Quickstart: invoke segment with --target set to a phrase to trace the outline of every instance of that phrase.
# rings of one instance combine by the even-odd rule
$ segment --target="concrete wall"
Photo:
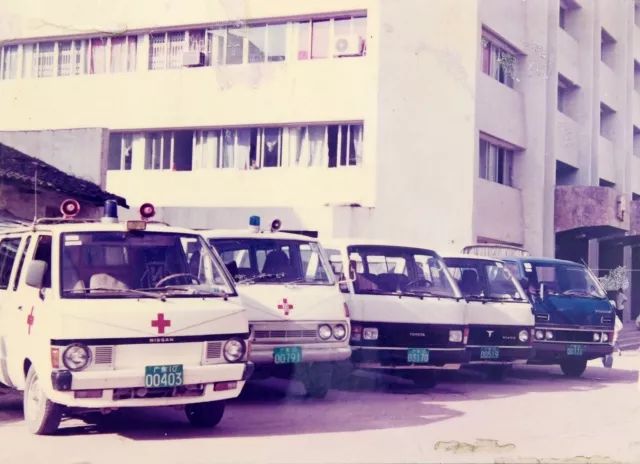
[[[106,184],[106,159],[108,136],[107,131],[103,129],[70,129],[66,130],[16,131],[8,131],[0,130],[0,143],[10,146],[26,154],[37,158],[63,171],[92,182],[104,188]],[[48,117],[52,118],[55,114],[50,114],[53,109],[47,108]]]

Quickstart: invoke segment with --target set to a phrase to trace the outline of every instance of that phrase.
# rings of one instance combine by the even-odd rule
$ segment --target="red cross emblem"
[[[294,306],[288,302],[287,298],[283,298],[282,303],[278,304],[277,308],[281,310],[283,310],[285,315],[288,316],[290,311],[294,308]]]
[[[35,316],[33,315],[34,307],[32,306],[30,313],[27,317],[28,333],[30,336],[32,326],[34,325],[35,320]]]
[[[165,328],[171,326],[171,321],[169,320],[165,320],[164,315],[163,313],[159,313],[157,314],[157,318],[156,320],[152,320],[151,323],[152,327],[156,327],[158,329],[158,333],[160,334],[164,334],[165,332]]]

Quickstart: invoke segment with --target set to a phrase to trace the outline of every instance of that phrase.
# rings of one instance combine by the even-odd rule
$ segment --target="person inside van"
[[[349,263],[350,270],[349,271],[351,280],[353,278],[353,284],[356,291],[363,290],[365,291],[370,290],[377,290],[378,286],[373,282],[361,274],[357,272],[357,262],[354,260],[350,260]]]

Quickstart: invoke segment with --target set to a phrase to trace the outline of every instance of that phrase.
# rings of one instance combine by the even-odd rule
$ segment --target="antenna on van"
[[[34,217],[33,221],[35,225],[35,223],[37,219],[37,206],[38,208],[37,199],[38,192],[37,187],[38,166],[36,163],[35,167],[34,182]]]

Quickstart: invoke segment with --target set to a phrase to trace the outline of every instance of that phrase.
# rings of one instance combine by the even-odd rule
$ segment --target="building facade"
[[[444,250],[457,250],[473,241],[522,245],[535,254],[588,260],[592,267],[604,270],[622,264],[640,269],[640,254],[634,252],[640,221],[634,218],[640,188],[640,14],[634,0],[304,0],[191,0],[162,6],[146,0],[131,8],[117,0],[106,10],[79,11],[74,21],[91,24],[91,31],[65,26],[64,11],[51,9],[60,16],[39,25],[16,21],[0,32],[0,108],[11,108],[0,116],[0,140],[27,131],[67,131],[88,128],[101,129],[105,142],[69,151],[68,158],[99,160],[92,164],[104,167],[104,187],[126,197],[131,205],[153,201],[166,221],[194,227],[243,227],[251,213],[282,220],[285,229],[317,233],[321,236],[358,236],[404,240]]]

